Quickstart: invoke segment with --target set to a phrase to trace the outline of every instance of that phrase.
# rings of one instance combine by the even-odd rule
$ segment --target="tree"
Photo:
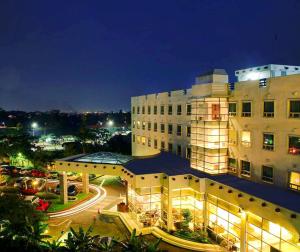
[[[183,219],[183,221],[181,223],[181,227],[182,229],[187,230],[189,229],[189,223],[192,221],[193,217],[190,210],[188,209],[182,209],[182,214],[181,212]]]

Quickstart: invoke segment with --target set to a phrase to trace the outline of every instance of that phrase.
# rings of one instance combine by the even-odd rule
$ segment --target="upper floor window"
[[[141,136],[137,136],[136,138],[138,145],[141,141]]]
[[[181,145],[177,145],[177,155],[181,156],[182,152],[182,150]]]
[[[161,133],[164,133],[165,131],[165,124],[161,124]]]
[[[132,114],[135,114],[135,107],[132,107]]]
[[[181,105],[177,105],[177,115],[181,115],[182,113],[182,106]]]
[[[237,160],[233,158],[228,158],[228,169],[231,173],[232,172],[236,173],[237,169]]]
[[[186,136],[189,137],[191,136],[191,126],[187,126],[186,131]]]
[[[274,150],[274,135],[271,133],[263,133],[263,149],[268,150]]]
[[[186,109],[186,113],[187,115],[191,115],[191,112],[192,108],[191,104],[187,104]]]
[[[229,103],[228,109],[229,111],[229,116],[236,116],[237,110],[237,105],[234,101],[234,103]]]
[[[132,138],[132,142],[135,142],[135,135],[133,133]]]
[[[148,147],[151,147],[151,140],[152,139],[148,138]]]
[[[148,113],[150,116],[151,112],[151,106],[148,106]]]
[[[153,129],[154,127],[154,132],[157,132],[157,123],[155,121],[154,125]]]
[[[137,121],[137,129],[140,129],[140,121]]]
[[[165,149],[165,142],[163,141],[161,141],[161,150],[164,151]]]
[[[242,160],[241,161],[241,175],[248,176],[250,176],[251,172],[251,167],[250,162]]]
[[[288,150],[289,154],[298,155],[300,155],[300,137],[298,136],[289,136],[289,148]]]
[[[251,102],[242,102],[242,117],[251,117]]]
[[[273,180],[273,167],[267,166],[262,166],[262,180],[266,182],[271,182],[272,184]]]
[[[145,114],[145,106],[143,106],[142,109],[142,114]]]
[[[136,125],[135,121],[133,121],[132,128],[135,128],[135,123]]]
[[[250,147],[251,145],[251,132],[249,131],[242,131],[241,134],[241,141],[242,145],[246,147]]]
[[[160,114],[163,115],[164,115],[164,108],[163,104],[160,108]]]
[[[168,108],[168,115],[172,115],[172,105],[169,105]]]
[[[148,122],[148,129],[150,132],[151,128],[151,122]]]
[[[157,149],[157,139],[154,139],[154,148]]]
[[[137,110],[137,114],[140,114],[140,107],[138,105]]]
[[[294,172],[294,171],[290,173],[289,183],[289,187],[292,189],[299,191],[300,191],[300,172]]]
[[[181,125],[177,125],[177,136],[181,136],[182,129]]]
[[[142,145],[145,145],[146,143],[146,138],[145,137],[141,137],[141,141]]]
[[[266,117],[274,117],[274,101],[264,101],[264,111],[263,116]]]
[[[300,100],[290,100],[289,103],[289,117],[292,118],[300,118]]]
[[[146,124],[145,122],[142,122],[142,130],[145,130]]]
[[[168,143],[168,151],[171,152],[173,151],[173,144],[172,143]]]
[[[191,158],[191,149],[192,148],[188,147],[186,149],[186,158],[189,159]]]
[[[173,126],[174,125],[170,124],[168,126],[168,134],[172,134],[173,132]]]
[[[154,109],[154,113],[153,111],[154,115],[157,115],[157,106],[155,104]]]
[[[220,104],[212,104],[212,112],[211,110],[212,115],[212,119],[215,120],[220,120]]]

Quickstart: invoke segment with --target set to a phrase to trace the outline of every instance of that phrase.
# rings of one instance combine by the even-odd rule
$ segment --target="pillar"
[[[67,183],[67,174],[64,172],[63,172],[59,175],[60,191],[60,197],[61,203],[66,204],[68,201]]]
[[[240,242],[240,252],[245,252],[247,251],[246,240],[246,231],[247,227],[246,229],[247,219],[247,214],[246,212],[242,210],[241,213],[241,225]]]
[[[203,224],[204,224],[203,228],[206,232],[208,225],[209,221],[208,216],[208,208],[207,193],[204,194],[203,209]]]
[[[82,179],[83,193],[88,194],[89,192],[89,174],[87,173],[83,173],[82,175]]]
[[[128,206],[128,202],[129,204],[128,199],[128,181],[125,181],[125,187],[126,193],[125,191],[126,195],[125,194],[126,198],[125,201],[127,208]]]
[[[168,195],[168,208],[167,215],[168,213],[167,218],[167,230],[169,231],[173,230],[173,215],[172,208],[173,210],[172,205],[172,187],[170,185],[171,181],[170,183],[170,178],[169,178]]]

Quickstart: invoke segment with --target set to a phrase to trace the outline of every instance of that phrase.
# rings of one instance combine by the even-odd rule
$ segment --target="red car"
[[[37,193],[39,191],[36,189],[32,188],[28,188],[26,189],[22,189],[21,192],[22,194],[27,195],[33,195]]]
[[[46,177],[46,174],[44,172],[37,170],[31,170],[31,176],[36,177]]]
[[[36,210],[43,211],[47,211],[47,209],[48,209],[50,205],[49,202],[46,201],[42,199],[39,199],[38,206],[37,204]]]

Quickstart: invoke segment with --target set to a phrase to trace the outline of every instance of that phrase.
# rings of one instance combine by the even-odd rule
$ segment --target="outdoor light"
[[[111,120],[110,119],[107,123],[109,127],[112,127],[114,124],[115,123]]]
[[[32,128],[35,129],[39,126],[38,125],[36,122],[33,122],[31,125]]]

